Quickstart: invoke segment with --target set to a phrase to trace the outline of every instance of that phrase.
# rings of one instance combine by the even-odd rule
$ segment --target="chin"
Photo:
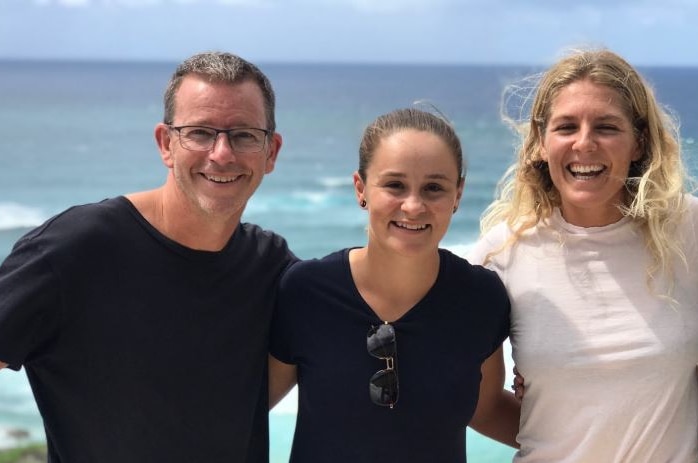
[[[240,213],[244,210],[246,203],[241,203],[237,201],[227,201],[204,199],[199,199],[199,208],[207,214],[207,215],[224,217]]]
[[[431,244],[425,244],[423,245],[407,245],[395,246],[393,249],[396,253],[404,257],[420,257],[434,253],[438,251],[438,247]]]

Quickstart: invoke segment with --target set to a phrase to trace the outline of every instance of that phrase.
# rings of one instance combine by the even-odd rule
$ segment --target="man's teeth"
[[[211,181],[219,183],[227,183],[232,182],[237,178],[235,177],[222,177],[218,176],[206,175],[206,178]]]
[[[407,229],[412,230],[423,230],[427,228],[429,226],[425,225],[415,225],[407,224],[396,222],[396,226]]]

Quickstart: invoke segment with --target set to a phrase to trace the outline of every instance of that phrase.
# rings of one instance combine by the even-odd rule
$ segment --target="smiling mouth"
[[[592,179],[597,177],[601,175],[606,169],[605,165],[599,164],[587,165],[575,164],[571,164],[566,167],[569,173],[577,179],[582,180]]]
[[[233,182],[239,178],[239,176],[238,175],[234,176],[221,176],[213,175],[201,174],[203,177],[212,182],[222,184],[229,183]]]
[[[412,231],[420,231],[428,229],[431,226],[427,224],[420,224],[422,225],[414,224],[409,224],[398,222],[393,222],[394,225],[399,228]]]

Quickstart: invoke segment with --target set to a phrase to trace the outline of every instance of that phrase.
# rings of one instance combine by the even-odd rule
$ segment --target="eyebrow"
[[[623,116],[616,115],[612,114],[608,114],[597,118],[597,120],[606,121],[624,121],[628,120],[629,122],[629,119]]]
[[[436,180],[445,180],[449,181],[452,179],[448,175],[440,173],[427,174],[425,178]],[[405,178],[406,174],[399,172],[388,171],[378,175],[383,178],[387,177],[400,178]]]
[[[594,121],[616,121],[621,122],[626,120],[627,118],[621,115],[610,114],[606,114],[601,116],[593,118]],[[579,119],[578,117],[570,115],[559,115],[557,116],[551,117],[550,121],[568,121],[572,120],[573,121]]]

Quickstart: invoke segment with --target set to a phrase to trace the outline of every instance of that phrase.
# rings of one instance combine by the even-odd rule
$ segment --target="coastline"
[[[12,448],[0,449],[0,463],[45,463],[47,460],[47,450],[45,444],[39,443],[33,443],[18,446]]]
[[[22,428],[14,427],[0,426],[0,452],[10,449],[32,444],[30,431]]]

